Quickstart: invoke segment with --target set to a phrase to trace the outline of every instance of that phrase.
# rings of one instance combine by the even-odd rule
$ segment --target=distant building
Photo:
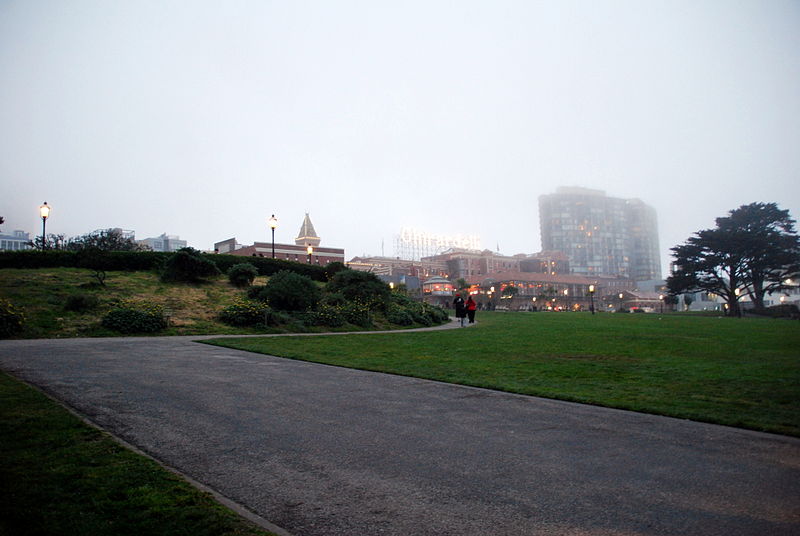
[[[26,250],[31,248],[30,243],[31,239],[28,233],[20,230],[15,230],[10,234],[0,234],[0,251],[11,251]]]
[[[321,240],[317,235],[307,212],[299,233],[295,240],[295,244],[284,244],[274,243],[275,258],[299,262],[305,262],[318,265],[326,265],[332,262],[344,262],[344,248],[319,247]],[[214,244],[214,253],[244,256],[273,257],[273,242],[256,242],[252,245],[243,245],[238,243],[234,237]]]
[[[580,188],[567,188],[561,187],[553,194],[539,196],[540,225],[543,250],[564,252],[568,258],[572,272],[577,275],[626,277],[638,280],[661,279],[657,218],[655,210],[638,199],[624,199],[609,197],[603,191]]]
[[[187,247],[187,241],[179,239],[179,236],[163,234],[155,238],[146,238],[137,242],[148,247],[154,251],[165,252],[172,252]]]
[[[400,259],[411,260],[419,260],[425,257],[433,256],[445,250],[454,249],[479,250],[480,246],[480,237],[473,235],[457,235],[453,236],[431,233],[411,228],[402,228],[400,234],[395,237],[395,256]]]

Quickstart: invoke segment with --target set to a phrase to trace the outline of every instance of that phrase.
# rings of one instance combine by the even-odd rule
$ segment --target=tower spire
[[[315,247],[318,246],[321,240],[317,235],[308,213],[305,213],[305,217],[300,229],[299,233],[295,240],[296,245],[306,246],[310,245]]]

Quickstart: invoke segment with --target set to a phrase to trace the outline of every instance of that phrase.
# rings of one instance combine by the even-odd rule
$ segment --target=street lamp
[[[595,311],[593,298],[595,291],[595,286],[594,284],[590,284],[588,289],[590,297],[590,310],[593,315],[595,314]]]
[[[271,229],[272,233],[272,258],[275,259],[275,242],[274,238],[275,234],[275,230],[277,227],[277,220],[274,213],[268,221],[268,224]]]
[[[309,245],[307,246],[308,262],[310,265],[313,251],[313,246]]]
[[[659,295],[660,305],[660,312],[663,314],[664,295],[662,294]]]
[[[42,249],[46,249],[46,236],[45,232],[46,226],[46,221],[49,216],[51,208],[45,200],[44,204],[39,207],[40,212],[40,216],[42,220]]]

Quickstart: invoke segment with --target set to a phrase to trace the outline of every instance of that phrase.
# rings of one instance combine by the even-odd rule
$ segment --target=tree
[[[42,242],[42,236],[36,236],[28,243],[32,248],[40,250],[48,249],[49,250],[61,250],[66,249],[67,240],[65,234],[48,234],[46,237],[46,242]]]
[[[800,239],[794,229],[795,220],[790,217],[788,210],[782,210],[774,203],[753,203],[732,211],[728,217],[718,220],[718,226],[735,234],[741,242],[740,246],[744,252],[745,270],[747,278],[746,290],[756,308],[764,308],[764,295],[787,287],[785,280],[796,274],[800,268]]]
[[[321,290],[313,280],[306,276],[286,270],[282,270],[271,276],[260,294],[273,309],[284,311],[302,311],[313,309],[321,299]]]
[[[511,285],[507,285],[502,291],[503,297],[508,298],[512,298],[516,296],[519,292],[519,289],[516,287]]]
[[[180,281],[197,283],[201,282],[206,278],[215,276],[221,274],[216,265],[212,261],[205,257],[198,251],[190,247],[186,247],[179,250],[170,257],[161,276],[162,281],[169,282],[176,282]]]
[[[143,251],[151,249],[144,245],[139,244],[129,237],[125,237],[121,229],[107,229],[69,239],[65,245],[65,249],[76,251],[87,249],[96,249],[106,251]]]
[[[359,301],[363,303],[378,304],[383,304],[387,303],[391,295],[389,286],[373,273],[348,269],[337,272],[327,284],[327,291],[333,293],[341,293],[348,301]]]
[[[690,306],[694,301],[693,295],[691,294],[685,294],[683,295],[683,299],[685,306],[685,310],[690,310]]]
[[[669,292],[674,295],[690,292],[703,291],[719,295],[726,301],[728,314],[740,315],[739,300],[743,292],[747,292],[756,307],[763,307],[763,298],[765,293],[785,287],[785,279],[797,272],[800,261],[800,241],[794,230],[794,223],[787,210],[780,210],[775,203],[752,203],[731,211],[726,217],[716,218],[716,228],[699,231],[685,243],[671,248],[675,261],[675,269],[667,281]]]

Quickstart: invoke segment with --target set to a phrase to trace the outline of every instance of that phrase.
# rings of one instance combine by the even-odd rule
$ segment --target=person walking
[[[456,294],[456,298],[455,298],[453,303],[455,308],[455,313],[456,317],[460,323],[461,327],[465,327],[466,309],[465,302],[460,294]]]
[[[469,322],[472,325],[475,321],[475,316],[477,307],[477,303],[473,299],[471,295],[469,295],[467,300],[465,304],[467,311]]]

